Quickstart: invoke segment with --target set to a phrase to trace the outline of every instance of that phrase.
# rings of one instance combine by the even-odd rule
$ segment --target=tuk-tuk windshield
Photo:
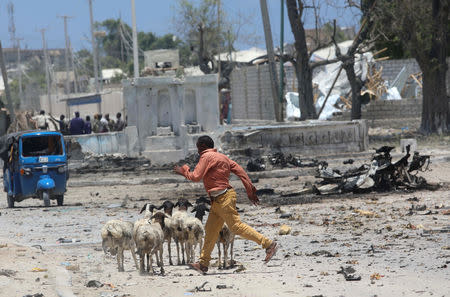
[[[22,155],[25,157],[39,156],[52,155],[63,155],[63,150],[61,141],[61,137],[57,135],[47,135],[43,136],[26,137],[22,138]]]

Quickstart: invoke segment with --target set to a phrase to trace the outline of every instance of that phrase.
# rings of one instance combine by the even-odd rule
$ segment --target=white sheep
[[[171,254],[171,243],[173,236],[172,227],[171,229],[172,223],[172,215],[173,209],[175,205],[170,201],[166,200],[158,209],[164,209],[164,213],[168,216],[165,219],[165,227],[163,228],[164,236],[164,241],[167,241],[169,260],[169,265],[173,265]]]
[[[124,269],[124,259],[123,250],[130,250],[135,263],[137,270],[138,268],[137,260],[135,253],[135,243],[133,239],[133,223],[125,221],[117,220],[110,220],[101,228],[102,245],[104,252],[112,255],[116,255],[118,266],[118,271],[123,273]]]
[[[162,257],[163,255],[163,251],[164,233],[163,233],[165,214],[161,212],[156,212],[151,218],[153,221],[149,224],[135,224],[135,228],[133,236],[135,241],[138,253],[140,257],[140,261],[139,270],[141,274],[144,274],[145,270],[144,264],[145,260],[145,256],[147,256],[147,272],[152,276],[154,272],[152,265],[152,255],[155,254],[157,258],[158,266],[161,268],[161,274],[164,274],[164,269]],[[158,258],[159,253],[159,260]]]
[[[217,241],[218,252],[219,270],[221,267],[221,252],[220,245],[222,242],[224,253],[224,259],[222,268],[225,269],[227,268],[227,260],[228,248],[230,248],[230,267],[234,266],[233,253],[234,241],[235,235],[229,228],[225,222],[219,234],[219,237]]]
[[[203,239],[205,231],[201,221],[197,218],[193,217],[186,217],[185,224],[187,232],[186,249],[187,259],[187,263],[193,263],[195,259],[195,250],[198,244],[199,246],[199,251],[201,251],[203,244]]]
[[[170,226],[172,235],[176,245],[177,251],[177,265],[186,264],[185,259],[185,243],[188,237],[186,223],[186,219],[188,218],[188,214],[184,211],[175,211],[172,216]],[[180,254],[179,249],[181,244],[182,262],[180,262]]]
[[[185,222],[188,217],[187,211],[188,207],[194,206],[186,199],[180,198],[175,205],[179,209],[173,213],[171,221],[171,225],[172,235],[177,247],[177,263],[178,265],[182,264],[186,264],[185,257],[185,245],[188,238],[187,228]],[[180,262],[179,247],[181,244],[182,256],[182,262]]]
[[[141,209],[139,213],[141,214],[144,213],[144,217],[137,220],[134,224],[133,230],[133,234],[135,234],[138,227],[142,225],[146,225],[150,224],[150,220],[153,214],[153,211],[158,208],[156,206],[152,204],[146,203]],[[147,261],[147,267],[149,264],[149,256],[148,254]],[[159,258],[157,257],[158,266],[160,264],[159,262]]]

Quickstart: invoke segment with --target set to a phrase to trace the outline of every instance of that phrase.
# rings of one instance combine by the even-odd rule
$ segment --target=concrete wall
[[[100,110],[97,103],[74,105],[69,106],[65,100],[64,101],[65,95],[52,95],[51,99],[52,101],[52,115],[59,118],[59,115],[64,114],[69,119],[73,117],[75,111],[79,111],[81,115],[84,119],[86,115],[90,115],[92,120],[94,114],[100,112],[104,114],[109,113],[111,118],[114,119],[117,112],[122,112],[122,118],[125,118],[126,112],[122,89],[115,89],[113,90],[105,90],[101,96],[102,100]],[[40,95],[40,105],[42,109],[49,113],[50,111],[47,95]],[[85,94],[77,94],[80,95],[87,95]]]
[[[179,66],[179,53],[178,49],[173,50],[165,49],[161,49],[159,50],[155,50],[145,51],[144,54],[144,59],[145,67],[154,68],[159,68],[155,66],[157,63],[159,67],[162,67],[162,63],[166,62],[170,62],[172,64],[170,68],[178,68]]]
[[[194,124],[198,125],[201,131],[214,131],[219,125],[218,84],[218,78],[216,74],[193,77],[187,77],[182,80],[171,77],[147,77],[124,81],[124,97],[126,101],[126,107],[128,115],[128,125],[137,127],[141,148],[145,150],[145,138],[152,136],[158,136],[162,130],[167,131],[171,135],[178,137],[185,137],[188,128],[186,124]]]
[[[230,77],[232,105],[232,120],[252,119],[253,120],[274,120],[274,111],[270,85],[270,78],[268,69],[268,65],[259,65],[233,69]],[[377,68],[383,67],[383,78],[392,83],[403,67],[406,66],[406,71],[408,76],[422,71],[414,59],[403,59],[401,60],[393,60],[381,61],[376,64]],[[298,91],[297,81],[294,67],[290,65],[285,65],[285,92]],[[450,97],[450,66],[446,76],[447,84],[447,92]],[[407,81],[407,85],[416,84],[410,77]],[[278,76],[279,74],[279,63],[276,68]],[[448,58],[446,63],[450,64],[450,58]],[[320,68],[317,68],[313,71],[317,72]],[[407,93],[402,95],[408,96]]]
[[[136,143],[136,131],[133,131],[133,127],[127,127],[125,131],[105,133],[98,134],[80,135],[75,135],[65,136],[65,139],[69,140],[69,142],[75,142],[79,144],[83,153],[102,154],[111,154],[120,153],[125,154],[129,156],[136,156],[138,153]]]
[[[230,79],[232,108],[232,120],[250,119],[255,120],[275,120],[273,102],[270,83],[270,77],[268,64],[236,68],[232,71]],[[299,90],[294,67],[286,64],[284,68],[285,70],[285,91],[290,92]],[[276,63],[277,76],[279,74],[279,63]]]
[[[383,67],[382,76],[384,79],[392,83],[403,67],[405,66],[408,76],[416,73],[421,72],[420,68],[415,59],[400,59],[396,60],[391,60],[381,61],[376,64],[377,68]],[[450,97],[450,66],[447,72],[446,79],[447,93]],[[447,65],[450,65],[450,58],[447,58]]]
[[[359,152],[368,149],[368,127],[366,121],[361,120],[359,121],[337,122],[325,121],[312,121],[295,124],[291,124],[268,126],[257,126],[249,129],[248,127],[234,128],[230,131],[225,132],[221,139],[222,149],[227,152],[233,154],[247,154],[249,149],[254,154],[267,154],[279,151],[286,153],[297,153],[307,156],[323,155],[347,152]]]
[[[231,91],[232,113],[232,120],[237,119],[250,119],[271,120],[275,120],[273,102],[271,93],[270,78],[268,69],[268,65],[260,65],[254,66],[234,69],[231,75]]]
[[[409,129],[414,129],[419,128],[422,110],[422,99],[403,99],[401,100],[379,100],[373,101],[366,105],[363,105],[362,110],[362,119],[368,120],[369,127],[383,127],[398,128],[409,127]],[[350,110],[347,110],[341,115],[333,117],[333,120],[350,120],[351,116]]]

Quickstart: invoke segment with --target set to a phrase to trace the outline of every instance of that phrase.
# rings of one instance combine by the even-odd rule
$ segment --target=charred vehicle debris
[[[391,146],[383,146],[375,150],[371,157],[371,159],[358,167],[352,166],[355,162],[352,158],[342,161],[343,167],[331,168],[327,162],[314,159],[303,159],[298,156],[292,155],[285,155],[279,152],[268,156],[265,158],[260,157],[249,160],[247,164],[247,170],[251,172],[265,171],[269,167],[273,169],[279,168],[308,167],[316,167],[317,171],[315,177],[318,181],[315,184],[305,185],[304,189],[295,194],[304,194],[313,193],[321,195],[345,193],[352,192],[356,193],[376,191],[380,192],[389,191],[427,189],[432,190],[436,189],[436,185],[429,184],[424,177],[420,176],[420,172],[430,170],[430,155],[422,155],[416,151],[411,153],[409,145],[406,145],[406,153],[398,160],[394,162],[391,153],[395,147]]]

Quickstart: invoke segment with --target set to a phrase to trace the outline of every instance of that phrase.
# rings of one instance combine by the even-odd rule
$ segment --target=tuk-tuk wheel
[[[56,197],[57,201],[57,205],[59,206],[63,206],[64,200],[64,195],[57,195]]]
[[[50,205],[50,199],[48,191],[44,191],[42,194],[43,202],[44,200],[44,205],[45,207],[49,207]]]
[[[14,208],[14,201],[15,203],[13,196],[9,195],[7,195],[7,198],[8,208]]]

